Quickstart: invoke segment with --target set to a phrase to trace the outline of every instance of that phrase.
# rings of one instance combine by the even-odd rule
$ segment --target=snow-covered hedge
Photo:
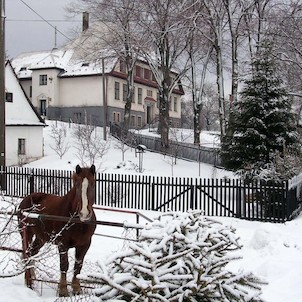
[[[227,227],[216,221],[204,217],[199,213],[179,213],[163,215],[142,232],[139,242],[131,243],[126,251],[114,254],[106,263],[100,263],[100,272],[93,272],[87,276],[80,277],[100,285],[94,292],[96,301],[164,301],[168,302],[211,301],[231,302],[238,301],[261,301],[261,286],[263,282],[250,273],[236,272],[227,271],[226,266],[229,262],[239,258],[230,255],[231,252],[240,248],[234,229]]]

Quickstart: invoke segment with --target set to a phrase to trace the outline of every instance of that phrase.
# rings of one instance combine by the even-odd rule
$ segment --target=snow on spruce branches
[[[265,283],[249,273],[227,271],[226,266],[229,262],[238,258],[238,256],[231,256],[231,252],[240,249],[240,245],[234,229],[227,227],[216,221],[201,216],[199,212],[191,213],[184,213],[166,214],[160,217],[142,231],[139,242],[131,243],[127,250],[115,254],[105,263],[100,263],[100,272],[94,272],[81,278],[100,285],[94,292],[96,301],[164,301],[168,302],[211,301],[231,302],[238,301],[261,301],[261,285]]]

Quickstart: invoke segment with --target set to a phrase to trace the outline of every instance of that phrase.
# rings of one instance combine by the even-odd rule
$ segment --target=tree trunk
[[[168,100],[169,90],[166,86],[164,82],[161,88],[159,94],[159,102],[160,100],[159,109],[159,123],[158,130],[161,136],[161,144],[164,150],[169,148],[169,102]]]
[[[216,54],[216,61],[217,65],[216,69],[217,73],[217,82],[218,96],[219,110],[219,114],[220,128],[221,136],[224,137],[226,133],[226,119],[225,114],[226,116],[225,109],[224,88],[223,70],[222,59],[221,43],[217,42],[215,46]]]
[[[134,96],[134,60],[131,53],[126,56],[125,61],[126,68],[127,72],[127,94],[125,102],[124,111],[124,119],[123,132],[124,136],[127,136],[130,125],[131,109]],[[126,43],[125,48],[129,53],[129,48],[127,44]]]
[[[124,108],[124,121],[123,130],[124,134],[127,134],[130,126],[131,108],[134,95],[134,85],[133,72],[133,68],[129,68],[127,75],[127,95]]]
[[[230,109],[228,123],[226,133],[227,137],[231,137],[232,136],[234,131],[233,126],[234,119],[232,109],[233,104],[236,104],[238,96],[238,60],[237,51],[238,47],[237,42],[237,38],[233,32],[232,34],[232,82],[230,102]]]

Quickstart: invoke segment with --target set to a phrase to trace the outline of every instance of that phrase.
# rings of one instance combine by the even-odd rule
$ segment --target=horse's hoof
[[[73,293],[74,295],[78,295],[82,294],[82,291],[79,280],[76,278],[75,277],[72,281],[72,285]]]
[[[81,295],[82,293],[82,289],[81,288],[79,289],[73,289],[73,295]]]
[[[67,286],[66,288],[64,287],[65,288],[60,288],[58,289],[58,293],[59,297],[69,297],[69,292],[68,294]]]
[[[72,285],[72,291],[73,295],[78,295],[82,294],[82,290],[80,285]]]

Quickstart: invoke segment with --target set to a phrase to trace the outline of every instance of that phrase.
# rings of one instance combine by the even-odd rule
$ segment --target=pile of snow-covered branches
[[[261,286],[263,282],[250,273],[234,273],[226,269],[226,264],[239,257],[228,255],[233,251],[241,248],[234,230],[208,218],[202,217],[200,213],[193,213],[183,213],[167,214],[160,217],[147,228],[143,230],[139,242],[131,243],[126,251],[114,254],[106,263],[100,263],[100,272],[93,272],[87,276],[81,276],[81,278],[100,285],[94,292],[96,301],[164,301],[168,302],[191,301],[225,301],[261,301]]]

